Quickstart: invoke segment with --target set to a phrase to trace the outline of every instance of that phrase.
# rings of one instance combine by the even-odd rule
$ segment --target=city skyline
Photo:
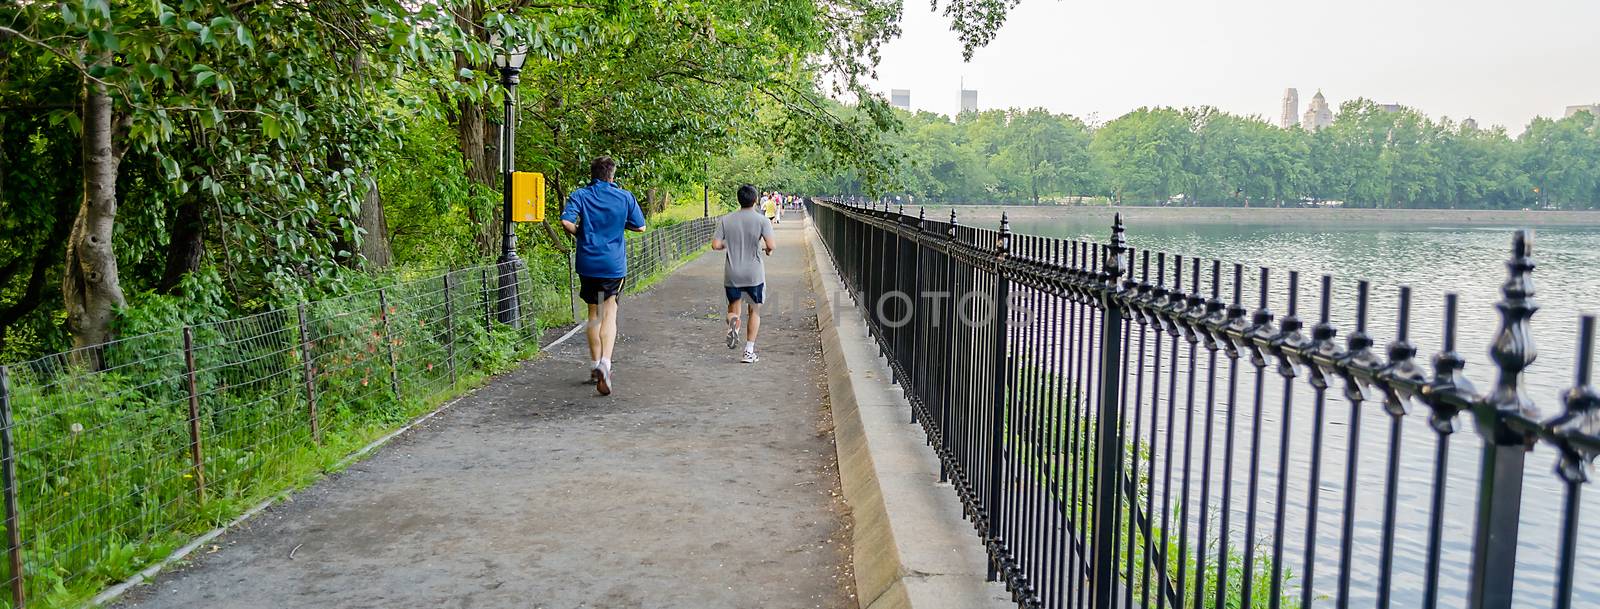
[[[1353,0],[1335,11],[1257,0],[1205,3],[1153,0],[1150,6],[1030,1],[1017,5],[994,40],[965,64],[947,19],[923,5],[908,4],[901,22],[902,36],[885,45],[873,89],[886,95],[890,87],[925,91],[911,107],[953,116],[960,109],[955,91],[964,86],[985,91],[979,109],[1044,108],[1101,124],[1141,107],[1211,107],[1280,125],[1284,87],[1297,84],[1308,93],[1321,87],[1334,113],[1343,102],[1360,97],[1382,103],[1400,102],[1436,119],[1473,120],[1486,128],[1500,124],[1515,136],[1536,116],[1560,119],[1568,106],[1600,103],[1600,79],[1586,78],[1600,52],[1600,39],[1588,30],[1600,20],[1600,4],[1574,0],[1535,0],[1511,6],[1487,0],[1419,0],[1405,4]],[[1405,36],[1376,36],[1356,42],[1348,33],[1373,26],[1372,16],[1410,24]],[[1507,35],[1535,31],[1539,36]]]

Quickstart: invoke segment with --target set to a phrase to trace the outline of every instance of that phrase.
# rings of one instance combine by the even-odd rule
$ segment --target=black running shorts
[[[599,304],[605,300],[619,295],[623,289],[625,278],[599,278],[580,276],[580,286],[579,295],[584,302],[592,305]]]

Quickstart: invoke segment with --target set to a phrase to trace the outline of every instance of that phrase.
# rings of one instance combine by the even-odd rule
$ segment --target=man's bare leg
[[[600,305],[590,304],[586,306],[588,312],[585,332],[592,363],[598,363],[602,357]]]
[[[757,339],[760,323],[760,305],[752,302],[748,305],[746,337],[747,345],[753,346]]]
[[[589,349],[591,370],[590,375],[590,382],[599,383],[603,374],[601,370],[602,345],[602,325],[600,315],[601,306],[590,303],[587,307],[587,322],[585,326],[585,335]]]
[[[747,363],[755,363],[760,360],[755,351],[755,342],[759,334],[760,322],[760,305],[751,301],[748,305],[746,339],[744,354],[740,362]]]
[[[600,354],[600,359],[608,368],[612,359],[617,333],[618,300],[613,296],[604,300],[600,306],[602,314],[601,333],[603,348]]]
[[[725,320],[728,326],[729,332],[729,339],[728,348],[732,349],[737,347],[735,342],[740,324],[740,312],[742,300],[734,300],[728,303]]]

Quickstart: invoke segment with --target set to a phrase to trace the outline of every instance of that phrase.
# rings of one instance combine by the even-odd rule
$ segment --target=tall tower
[[[1312,99],[1304,115],[1302,122],[1302,127],[1309,131],[1315,131],[1330,126],[1333,121],[1332,111],[1319,89]]]
[[[1280,127],[1287,129],[1300,125],[1300,118],[1298,93],[1296,88],[1289,88],[1285,90],[1282,102],[1282,106],[1280,120]]]
[[[891,106],[909,111],[911,109],[910,98],[911,94],[909,89],[891,89]]]
[[[975,112],[978,110],[977,97],[977,91],[963,88],[960,97],[960,107],[962,112]]]

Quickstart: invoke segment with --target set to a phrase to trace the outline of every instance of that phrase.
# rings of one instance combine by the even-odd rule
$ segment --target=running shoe
[[[730,349],[737,349],[739,342],[739,322],[737,318],[729,319],[729,328],[727,332],[727,347]]]
[[[603,396],[607,396],[611,394],[612,390],[611,383],[611,368],[608,363],[602,362],[600,367],[596,369],[597,378],[596,379],[596,385],[598,393]]]
[[[756,363],[760,361],[758,355],[753,351],[745,351],[743,356],[740,361],[741,363],[750,364]]]

